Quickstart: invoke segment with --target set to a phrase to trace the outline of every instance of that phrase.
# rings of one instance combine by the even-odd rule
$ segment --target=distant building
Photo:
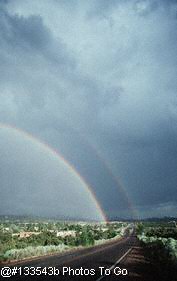
[[[59,237],[60,237],[64,238],[69,236],[74,237],[76,237],[76,231],[72,230],[68,231],[70,230],[66,231],[57,231],[56,236]]]
[[[27,238],[33,235],[38,235],[42,232],[27,232],[23,231],[25,232],[15,233],[11,235],[14,236],[18,236],[20,238]]]
[[[3,227],[3,232],[11,231],[10,230],[10,228],[9,227],[5,227],[4,229]]]

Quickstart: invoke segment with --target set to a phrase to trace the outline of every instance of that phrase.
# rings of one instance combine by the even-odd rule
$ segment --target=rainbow
[[[109,163],[105,159],[100,151],[97,146],[94,145],[92,141],[85,137],[85,136],[80,130],[75,128],[72,126],[67,122],[65,125],[67,125],[69,129],[70,129],[74,130],[72,131],[78,134],[81,139],[83,139],[83,142],[86,143],[89,148],[93,151],[97,158],[98,159],[99,159],[116,185],[117,188],[119,192],[124,195],[125,201],[126,199],[127,205],[128,207],[131,212],[132,216],[133,219],[137,219],[139,218],[139,214],[137,209],[135,208],[134,203],[130,198],[130,196],[129,196],[126,188],[123,184],[119,177],[113,172],[111,167]]]
[[[1,129],[10,130],[25,138],[33,143],[37,144],[43,148],[46,152],[51,154],[52,156],[56,158],[71,172],[73,176],[75,176],[86,189],[90,194],[93,201],[94,201],[95,205],[101,216],[101,219],[105,222],[107,222],[107,218],[105,213],[97,199],[91,187],[72,165],[66,160],[62,154],[57,151],[57,150],[50,146],[42,140],[27,132],[21,129],[11,125],[10,124],[0,123],[0,127]]]
[[[128,194],[126,189],[122,183],[119,177],[115,175],[111,167],[109,163],[108,165],[108,161],[105,160],[102,155],[98,148],[96,148],[93,144],[89,143],[90,147],[92,148],[95,153],[95,154],[101,161],[111,177],[116,184],[118,190],[123,194],[129,208],[132,214],[134,220],[139,218],[139,215],[137,209],[135,208],[133,203]]]

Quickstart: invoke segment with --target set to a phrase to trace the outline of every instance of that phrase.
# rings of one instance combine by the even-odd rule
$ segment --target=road
[[[37,268],[38,267],[46,268],[52,267],[48,273],[52,274],[52,270],[56,269],[56,276],[52,275],[45,275],[45,271],[41,276],[26,276],[23,274],[20,276],[19,274],[8,279],[19,280],[72,280],[81,280],[92,281],[101,280],[105,281],[110,280],[124,280],[123,275],[118,275],[118,268],[115,275],[114,268],[119,266],[122,269],[120,261],[117,265],[116,262],[118,261],[133,247],[138,245],[138,242],[134,233],[129,236],[125,237],[120,240],[116,240],[106,244],[98,246],[85,249],[82,249],[68,253],[59,254],[53,256],[43,257],[39,259],[19,263],[11,266],[12,267],[33,267]],[[110,276],[104,276],[105,269],[113,268]],[[125,275],[126,270],[122,271]],[[107,270],[106,274],[110,273]]]

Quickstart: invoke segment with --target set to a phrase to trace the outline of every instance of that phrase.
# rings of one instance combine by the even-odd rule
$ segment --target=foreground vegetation
[[[158,276],[160,276],[161,280],[176,280],[177,272],[177,231],[176,222],[164,223],[157,223],[139,223],[137,226],[137,231],[138,237],[145,249],[145,254],[146,252],[147,257],[154,266]]]
[[[29,257],[40,256],[60,252],[77,247],[97,245],[116,237],[121,237],[128,228],[130,224],[122,222],[102,223],[82,223],[65,222],[46,220],[40,221],[42,220],[22,219],[14,220],[6,218],[0,220],[0,261],[19,260]]]

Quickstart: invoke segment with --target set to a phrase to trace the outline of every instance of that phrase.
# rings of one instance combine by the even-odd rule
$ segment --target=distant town
[[[78,247],[84,247],[96,245],[110,241],[110,239],[117,239],[121,237],[126,233],[132,231],[133,227],[132,223],[117,221],[108,223],[102,222],[103,223],[93,222],[81,222],[61,221],[45,219],[27,218],[23,217],[3,216],[0,220],[0,256],[1,262],[13,260],[21,260],[26,258],[40,256],[64,251]]]

